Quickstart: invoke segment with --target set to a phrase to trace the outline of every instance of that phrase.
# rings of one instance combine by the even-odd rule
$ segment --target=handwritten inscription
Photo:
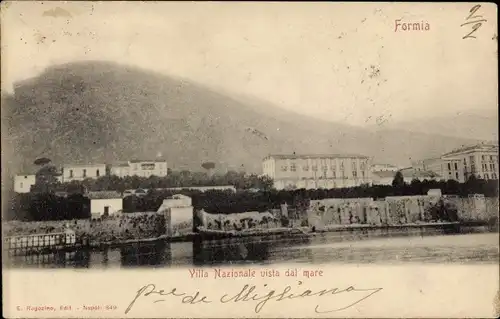
[[[396,32],[401,31],[429,31],[430,29],[430,25],[429,23],[425,21],[415,22],[408,22],[404,21],[401,19],[396,19],[395,22],[395,27],[394,31]]]
[[[465,18],[466,22],[460,25],[462,27],[470,25],[472,30],[461,39],[476,38],[476,36],[472,34],[477,33],[477,30],[481,27],[483,22],[488,22],[485,18],[484,20],[482,15],[476,15],[476,14],[479,10],[481,7],[481,5],[474,5],[469,11],[469,15]]]
[[[317,304],[313,310],[317,313],[327,313],[339,311],[347,309],[367,299],[383,289],[381,288],[367,288],[361,289],[350,286],[344,289],[336,288],[323,289],[315,291],[301,287],[303,282],[299,281],[297,287],[287,286],[281,289],[270,289],[267,284],[260,287],[246,284],[236,292],[226,293],[218,297],[204,295],[199,290],[193,293],[181,292],[176,287],[169,290],[159,289],[153,284],[148,284],[138,289],[125,311],[125,315],[130,312],[138,300],[147,300],[153,303],[164,302],[167,297],[172,297],[182,304],[194,305],[218,303],[221,304],[244,302],[254,303],[254,313],[260,313],[269,301],[277,302],[285,300],[291,300],[315,297],[329,297],[330,299],[324,303],[331,302],[331,298],[343,294],[348,294],[353,296],[353,301],[346,302],[346,304],[332,309]]]

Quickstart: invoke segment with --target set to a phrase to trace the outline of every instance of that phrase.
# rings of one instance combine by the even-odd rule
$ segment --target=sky
[[[470,12],[473,3],[402,3],[398,4],[366,3],[276,3],[250,2],[238,3],[194,2],[141,2],[44,2],[38,3],[2,2],[1,23],[2,91],[12,90],[12,83],[38,75],[49,65],[85,60],[107,60],[190,79],[221,91],[254,97],[271,102],[278,107],[327,120],[361,126],[373,125],[381,117],[395,121],[403,121],[430,116],[475,110],[496,110],[498,106],[496,10],[495,4],[483,4],[475,14],[486,20],[473,34],[476,38],[463,39],[472,29],[473,24],[462,26]],[[429,25],[428,31],[394,31],[397,19],[402,23],[409,22]]]

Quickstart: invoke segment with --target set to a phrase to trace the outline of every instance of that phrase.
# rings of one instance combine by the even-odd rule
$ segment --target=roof
[[[379,163],[375,163],[371,165],[372,167],[377,166],[386,167],[390,167],[397,168],[397,166],[392,164],[385,164]]]
[[[409,168],[401,170],[400,171],[403,175],[404,178],[435,178],[440,177],[439,175],[431,171],[426,171],[416,170]],[[395,171],[375,171],[371,173],[374,174],[381,178],[394,178],[397,172]]]
[[[166,162],[166,160],[162,159],[154,159],[150,160],[142,159],[134,159],[129,161],[131,162],[129,163],[134,163],[151,162]]]
[[[393,178],[395,176],[396,172],[394,171],[375,171],[371,173],[381,178]]]
[[[36,173],[32,173],[30,174],[17,174],[14,176],[19,177],[24,177],[28,178],[26,177],[31,177],[35,178],[36,177]]]
[[[66,168],[67,167],[85,167],[102,166],[106,166],[105,164],[101,163],[90,163],[86,164],[63,164],[62,166]]]
[[[122,198],[121,194],[115,191],[97,191],[93,192],[89,192],[85,195],[90,199],[117,199]]]
[[[441,177],[436,173],[431,171],[417,170],[413,168],[404,168],[406,169],[402,169],[401,172],[402,173],[404,177],[427,178],[432,178]]]
[[[368,157],[364,155],[356,154],[269,154],[265,159],[269,158],[286,159],[302,159],[323,158],[361,158],[368,159]]]

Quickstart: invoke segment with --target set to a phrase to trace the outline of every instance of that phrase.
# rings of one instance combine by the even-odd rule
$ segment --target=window
[[[458,171],[455,175],[455,176],[458,181],[459,177]]]
[[[100,172],[98,168],[96,171],[96,176],[99,177],[100,176]]]
[[[312,170],[315,171],[317,171],[317,166],[312,166]]]
[[[282,166],[281,169],[283,171],[287,171],[288,169],[288,167],[286,166]]]
[[[458,170],[458,164],[456,163],[454,163],[454,166],[455,170]]]
[[[352,168],[353,170],[357,170],[357,163],[356,162],[352,162]]]
[[[482,155],[482,159],[484,162],[485,158],[485,155]]]
[[[87,176],[87,172],[86,169],[83,169],[83,177],[86,177]]]
[[[493,173],[492,175],[492,179],[496,180],[497,178],[497,177],[496,173]]]
[[[148,163],[145,163],[141,164],[141,169],[144,170],[154,170],[155,166],[155,164]]]
[[[488,180],[489,176],[488,174],[485,174],[484,178],[485,176],[485,180]]]
[[[23,188],[23,182],[20,183],[20,188]]]
[[[71,179],[73,176],[73,170],[70,170],[69,173]]]
[[[451,163],[448,163],[448,170],[451,170]]]
[[[303,170],[305,171],[309,171],[309,166],[305,165],[307,166],[303,166]]]
[[[329,170],[328,169],[328,168],[325,164],[323,167],[322,165],[322,170],[325,171]]]
[[[332,177],[335,178],[336,178],[336,173],[334,170],[332,173]]]
[[[357,171],[353,171],[352,173],[353,177],[357,177]]]
[[[493,155],[490,155],[490,161],[493,161]]]
[[[290,168],[290,172],[291,171],[295,172],[296,170],[296,165],[295,164],[291,164]]]
[[[470,162],[473,163],[475,162],[474,157],[475,156],[470,156]]]

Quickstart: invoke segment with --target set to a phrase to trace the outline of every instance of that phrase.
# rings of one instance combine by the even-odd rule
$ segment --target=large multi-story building
[[[263,159],[263,173],[274,180],[274,185],[275,189],[304,188],[308,189],[325,188],[329,189],[334,188],[358,186],[362,184],[367,184],[371,183],[370,172],[370,159],[362,155],[356,155],[329,154],[325,155],[270,155]]]
[[[115,175],[120,177],[131,176],[138,176],[142,177],[157,176],[162,177],[167,176],[168,172],[167,162],[164,160],[155,159],[157,160],[131,160],[125,163],[120,164],[112,166],[110,171],[111,175]]]
[[[62,171],[61,182],[65,183],[73,181],[82,181],[89,178],[95,179],[106,175],[106,164],[63,164]]]
[[[493,179],[497,180],[499,172],[498,165],[499,150],[498,145],[491,143],[486,144],[484,143],[471,146],[463,147],[444,154],[438,158],[427,159],[414,164],[414,167],[418,167],[428,171],[432,171],[436,173],[446,180],[455,180],[459,182],[464,182],[468,180],[471,175],[483,179]]]
[[[498,145],[492,144],[479,144],[473,146],[465,147],[454,150],[441,156],[443,168],[443,175],[448,179],[453,179],[463,183],[472,175],[485,180],[492,179],[497,180],[499,172],[498,165],[499,149]]]

